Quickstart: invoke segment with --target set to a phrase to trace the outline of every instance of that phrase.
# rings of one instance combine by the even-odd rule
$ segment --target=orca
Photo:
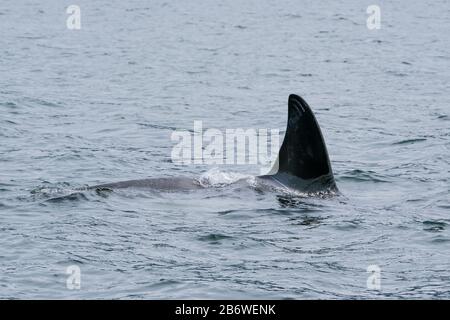
[[[317,121],[310,107],[299,95],[291,94],[288,99],[288,119],[286,132],[275,164],[268,174],[255,177],[256,181],[267,186],[306,193],[331,192],[338,192],[333,174],[330,161],[324,139]],[[128,188],[149,188],[161,190],[192,190],[204,188],[199,181],[193,178],[178,177],[176,178],[156,178],[125,181],[94,186],[88,189],[105,190]]]

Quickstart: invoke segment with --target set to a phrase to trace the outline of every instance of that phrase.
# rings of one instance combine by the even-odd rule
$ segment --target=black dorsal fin
[[[274,178],[281,181],[290,184],[304,183],[313,189],[317,189],[316,181],[322,187],[335,187],[335,183],[329,158],[325,143],[319,126],[315,117],[307,103],[299,96],[291,94],[288,101],[288,120],[287,127],[284,139],[278,155],[277,163],[271,173]]]

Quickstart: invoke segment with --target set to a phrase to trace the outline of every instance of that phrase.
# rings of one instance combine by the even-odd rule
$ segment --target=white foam
[[[212,168],[206,172],[201,175],[198,181],[204,187],[211,187],[224,186],[232,184],[242,180],[246,180],[251,185],[255,179],[255,177],[251,175],[244,174],[235,172],[226,172],[222,171],[217,168]]]

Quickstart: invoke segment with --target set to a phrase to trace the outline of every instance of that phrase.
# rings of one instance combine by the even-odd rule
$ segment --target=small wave
[[[393,143],[393,145],[398,145],[411,144],[419,142],[422,142],[428,140],[425,138],[417,138],[413,139],[409,139],[403,140],[396,142]]]
[[[333,228],[334,228],[341,231],[349,231],[362,228],[361,224],[361,220],[355,219],[356,220],[348,221],[344,221],[333,226]]]
[[[233,237],[222,234],[218,234],[213,233],[209,234],[198,237],[198,240],[207,242],[215,244],[219,244],[221,240],[233,239],[231,238]]]
[[[86,191],[85,188],[79,187],[73,187],[68,183],[64,182],[62,183],[52,184],[50,183],[36,187],[30,191],[31,196],[30,199],[32,201],[40,201],[52,203],[56,203],[66,201],[70,201],[89,200],[88,197],[84,191]]]
[[[17,36],[18,39],[35,40],[47,39],[46,38],[46,36],[37,36],[27,35],[23,35],[21,36]],[[39,13],[44,13],[40,11],[39,11]]]
[[[450,242],[450,239],[442,237],[438,237],[434,238],[431,242],[434,243],[437,243],[438,244]]]
[[[291,13],[283,15],[287,18],[295,19],[299,19],[302,18],[302,15],[293,13]]]
[[[16,103],[12,102],[2,102],[1,101],[0,106],[3,106],[9,108],[16,108],[19,106]]]
[[[42,185],[38,186],[31,190],[30,191],[31,194],[36,195],[51,196],[60,194],[64,193],[73,192],[79,191],[79,186],[76,187],[67,182],[51,183],[47,181],[44,181]]]
[[[61,107],[64,105],[60,102],[55,102],[47,100],[46,100],[39,98],[30,98],[29,101],[34,104],[35,103],[42,106],[51,107],[55,108],[57,107]]]
[[[280,205],[285,208],[302,208],[305,204],[305,198],[310,198],[329,199],[341,195],[338,191],[330,189],[312,192],[304,192],[297,190],[284,187],[273,187],[274,191],[278,194],[276,198]]]
[[[52,184],[39,186],[31,190],[30,193],[34,195],[38,195],[49,196],[60,193],[64,190],[68,189],[70,187],[69,184],[65,183],[62,183],[58,184]]]
[[[153,124],[151,123],[143,123],[141,122],[136,124],[143,127],[146,127],[155,129],[168,130],[173,130],[171,131],[177,130],[177,128],[169,126]]]
[[[45,202],[56,203],[58,203],[68,201],[78,201],[82,200],[84,201],[89,200],[87,196],[84,193],[80,192],[74,192],[67,195],[60,196],[56,197],[53,197],[49,199],[45,200]]]
[[[370,181],[368,182],[382,183],[386,183],[390,182],[387,178],[376,173],[372,171],[365,171],[358,169],[354,169],[343,174],[338,177],[337,176],[337,180],[348,180],[364,182]]]
[[[306,227],[309,229],[315,228],[321,226],[327,218],[325,217],[324,217],[302,216],[304,217],[296,218],[292,218],[290,219],[292,225],[296,225]]]
[[[9,188],[13,186],[9,184],[0,183],[0,192],[6,192],[12,190]]]
[[[439,221],[427,220],[423,222],[424,227],[424,231],[435,232],[439,232],[445,230],[445,229],[447,225],[445,222]]]
[[[18,123],[11,120],[5,119],[7,120],[3,120],[5,123],[10,124],[17,125]]]
[[[400,72],[390,70],[389,69],[386,73],[393,76],[398,77],[404,77],[408,76],[408,74]]]

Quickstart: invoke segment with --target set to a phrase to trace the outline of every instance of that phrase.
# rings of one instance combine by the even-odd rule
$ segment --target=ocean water
[[[336,2],[280,0],[274,1],[146,1],[142,0],[122,1],[20,1],[1,1],[0,12],[0,298],[79,299],[99,298],[136,299],[194,298],[347,299],[450,298],[450,6],[448,1],[356,1]],[[255,188],[252,176],[259,173],[258,165],[235,165],[177,164],[171,160],[173,130],[192,130],[194,121],[202,121],[204,128],[265,128],[286,129],[287,98],[290,93],[300,94],[310,104],[323,130],[340,195],[326,198],[297,196]],[[119,190],[111,192],[84,191],[72,194],[75,188],[130,179],[185,175],[208,183],[208,188],[198,191]],[[81,30],[68,30],[66,7],[76,3],[81,9]],[[381,29],[368,30],[366,7],[377,3],[381,10]],[[81,273],[78,283],[69,272],[74,269]],[[373,279],[380,279],[379,285],[369,285]]]

